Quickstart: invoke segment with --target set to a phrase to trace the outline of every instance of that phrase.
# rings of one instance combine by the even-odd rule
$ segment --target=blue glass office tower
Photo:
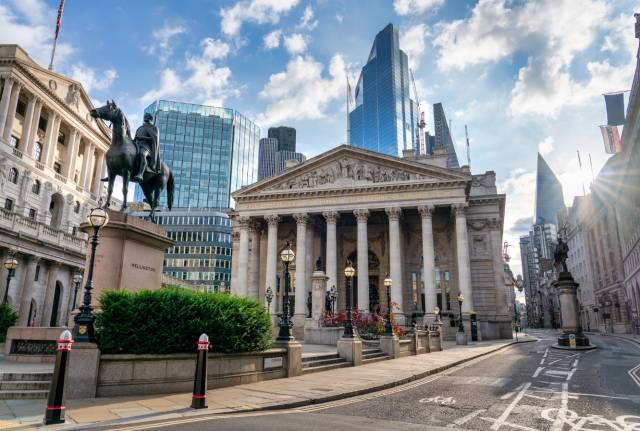
[[[417,105],[410,98],[410,81],[407,55],[399,47],[399,38],[397,29],[390,23],[376,36],[367,61],[362,70],[355,89],[355,108],[349,113],[350,129],[349,137],[351,145],[395,156],[401,156],[404,149],[416,148],[418,116]]]
[[[257,178],[258,146],[260,133],[259,127],[238,112],[232,109],[206,106],[172,101],[159,100],[154,102],[145,109],[145,113],[153,114],[160,136],[161,158],[171,169],[175,178],[175,194],[173,206],[183,208],[206,208],[224,210],[232,206],[230,194],[241,187],[255,182]],[[142,201],[142,191],[136,186],[136,200]],[[166,194],[162,193],[160,205],[166,208]]]
[[[549,166],[540,154],[538,154],[537,163],[535,205],[534,224],[552,224],[557,225],[557,215],[559,211],[566,209],[564,202],[562,186],[560,182]]]

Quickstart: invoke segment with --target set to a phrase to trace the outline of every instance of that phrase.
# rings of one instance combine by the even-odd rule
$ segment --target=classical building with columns
[[[8,302],[20,314],[17,325],[56,326],[66,324],[68,312],[73,304],[74,274],[83,271],[87,246],[86,235],[77,229],[90,209],[96,206],[102,191],[100,179],[104,168],[104,155],[110,144],[110,130],[100,121],[95,120],[88,114],[93,105],[79,82],[39,66],[23,49],[16,45],[0,45],[0,263],[11,253],[15,255],[18,264],[8,290]],[[7,271],[3,266],[0,271],[1,291],[4,295]]]
[[[404,324],[433,320],[436,305],[441,309],[447,337],[455,337],[455,319],[459,312],[457,296],[463,294],[462,312],[467,325],[470,312],[476,312],[482,339],[511,338],[511,327],[501,250],[505,196],[497,193],[493,171],[473,176],[466,166],[456,169],[447,168],[446,152],[424,157],[407,150],[403,159],[349,146],[340,146],[278,174],[243,188],[233,194],[235,203],[231,292],[265,301],[265,290],[270,287],[275,294],[269,310],[275,314],[280,310],[284,286],[281,282],[282,266],[279,255],[289,241],[297,256],[291,267],[293,284],[294,330],[304,325],[312,274],[318,259],[328,278],[327,290],[335,286],[338,292],[338,309],[344,309],[346,301],[345,261],[351,260],[357,270],[352,295],[359,310],[385,312],[387,301],[383,280],[388,272],[393,281],[390,294],[393,310]]]

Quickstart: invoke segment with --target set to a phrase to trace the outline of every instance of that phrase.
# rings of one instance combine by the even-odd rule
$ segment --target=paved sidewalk
[[[208,390],[208,410],[194,410],[188,407],[191,401],[191,393],[139,397],[123,397],[71,400],[67,401],[66,412],[67,423],[61,426],[53,426],[46,429],[80,429],[106,423],[121,423],[130,421],[168,419],[194,415],[290,408],[330,401],[371,392],[406,383],[444,370],[473,359],[496,351],[515,343],[515,340],[499,340],[475,343],[468,346],[458,346],[446,342],[444,351],[412,356],[355,367],[342,368],[290,378],[279,379],[212,390]],[[0,402],[0,430],[30,429],[40,425],[46,406],[45,400],[11,400]],[[535,341],[533,337],[520,336],[520,342]]]
[[[599,332],[584,332],[588,335],[591,335],[606,336],[624,339],[635,343],[640,345],[640,335],[630,334],[609,333]]]

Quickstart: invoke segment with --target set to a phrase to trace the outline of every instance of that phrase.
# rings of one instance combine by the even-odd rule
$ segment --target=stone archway
[[[54,193],[51,197],[49,206],[49,210],[51,217],[50,226],[55,229],[60,229],[62,222],[63,213],[65,200],[63,196],[59,193]]]

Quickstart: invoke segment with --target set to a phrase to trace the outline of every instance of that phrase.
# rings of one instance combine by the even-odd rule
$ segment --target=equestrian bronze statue
[[[123,191],[124,200],[120,211],[126,211],[127,205],[128,182],[132,181],[139,184],[145,197],[145,201],[150,205],[151,209],[149,217],[151,221],[155,222],[155,211],[159,202],[159,196],[163,189],[167,189],[167,206],[170,211],[172,207],[174,191],[174,180],[171,170],[159,157],[159,136],[157,127],[152,124],[152,116],[147,113],[144,117],[144,123],[136,132],[135,139],[132,139],[129,123],[121,109],[112,101],[108,101],[106,105],[98,108],[92,109],[90,113],[92,117],[109,121],[112,125],[112,141],[111,146],[105,155],[108,173],[108,177],[103,181],[108,181],[107,197],[105,207],[109,206],[116,176],[121,176],[123,181]]]

